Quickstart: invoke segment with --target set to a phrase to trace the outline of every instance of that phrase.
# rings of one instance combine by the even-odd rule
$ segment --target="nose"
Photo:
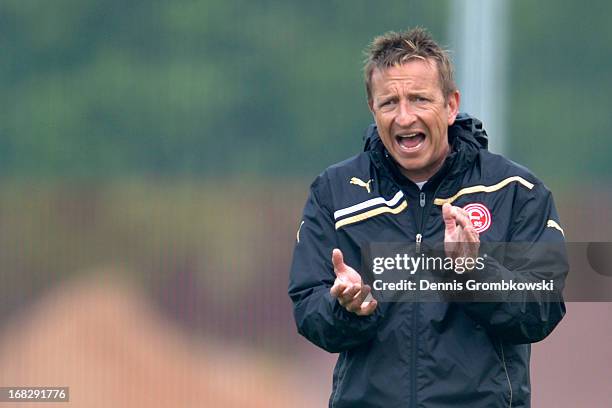
[[[417,118],[413,109],[407,101],[401,101],[399,105],[399,110],[398,114],[395,119],[396,123],[400,126],[404,128],[409,127],[415,123]]]

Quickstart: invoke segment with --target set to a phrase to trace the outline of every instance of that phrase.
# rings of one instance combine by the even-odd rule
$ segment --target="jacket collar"
[[[456,178],[472,166],[480,149],[487,149],[488,143],[488,138],[481,121],[464,113],[459,113],[454,124],[449,127],[448,134],[451,151],[442,168],[432,177],[432,181],[438,181],[444,178],[452,179]],[[405,184],[409,181],[401,174],[396,163],[386,150],[379,136],[376,125],[372,124],[367,129],[364,138],[364,151],[370,152],[374,165],[385,174],[401,184]]]

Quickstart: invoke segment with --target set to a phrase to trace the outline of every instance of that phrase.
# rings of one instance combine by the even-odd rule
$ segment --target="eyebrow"
[[[408,93],[407,97],[419,96],[422,97],[433,98],[434,96],[432,93],[426,90],[416,90]],[[398,93],[393,92],[395,93],[391,93],[380,95],[379,95],[377,99],[381,101],[385,101],[393,98],[397,98],[398,97]]]

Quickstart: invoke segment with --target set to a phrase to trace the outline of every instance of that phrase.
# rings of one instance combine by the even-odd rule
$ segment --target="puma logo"
[[[350,184],[353,184],[362,187],[366,189],[368,193],[371,193],[371,189],[370,185],[372,181],[372,179],[371,179],[367,182],[365,182],[360,179],[356,177],[352,177],[350,181]]]

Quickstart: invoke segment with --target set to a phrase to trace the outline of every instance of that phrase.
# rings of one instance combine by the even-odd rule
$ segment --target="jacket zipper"
[[[418,322],[418,316],[420,307],[420,303],[418,301],[414,303],[412,321],[413,332],[412,349],[412,369],[413,375],[412,384],[412,405],[410,406],[417,407],[417,356]],[[422,237],[422,233],[424,232],[425,222],[431,211],[431,205],[433,205],[433,199],[428,207],[425,209],[427,202],[425,192],[421,191],[419,195],[419,219],[417,233],[415,238],[416,244],[416,252],[419,253],[421,249]],[[436,196],[443,182],[442,180],[435,189],[433,197]]]
[[[422,239],[422,235],[419,233],[417,233],[416,236],[416,253],[418,254],[420,251],[421,243]]]
[[[422,190],[419,195],[419,204],[420,208],[419,213],[419,221],[417,227],[417,232],[415,240],[416,242],[416,251],[417,255],[420,252],[422,239],[423,222],[424,220],[423,208],[425,207],[426,201],[426,195]]]
[[[411,353],[412,359],[412,365],[413,379],[411,384],[412,388],[411,393],[413,401],[411,406],[416,407],[417,403],[417,353],[418,347],[417,343],[418,337],[418,317],[420,306],[418,301],[413,304],[412,327],[413,336],[411,345],[412,347]],[[426,195],[422,190],[419,195],[419,204],[420,208],[419,213],[419,228],[416,235],[416,254],[420,253],[425,215],[423,212],[426,204]]]

